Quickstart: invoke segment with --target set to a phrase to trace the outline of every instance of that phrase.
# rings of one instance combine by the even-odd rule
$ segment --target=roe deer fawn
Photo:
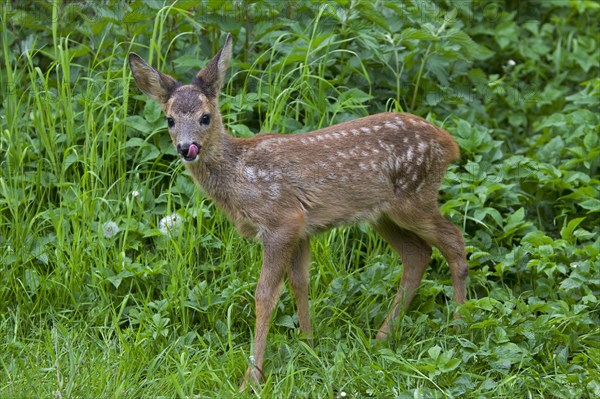
[[[195,77],[190,84],[181,84],[173,78],[154,69],[133,52],[129,56],[130,66],[139,89],[160,104],[165,114],[172,141],[192,177],[229,217],[242,235],[261,239],[264,246],[262,267],[256,289],[256,326],[254,338],[254,359],[246,374],[242,387],[251,382],[260,383],[267,335],[272,314],[286,273],[296,301],[300,331],[311,338],[309,314],[308,289],[311,235],[338,225],[366,221],[383,237],[400,256],[404,267],[399,289],[387,317],[376,335],[378,339],[385,338],[390,332],[401,309],[406,309],[414,296],[431,256],[431,246],[436,246],[447,260],[451,272],[454,301],[463,304],[466,294],[467,263],[462,233],[441,215],[438,208],[438,190],[448,164],[459,157],[459,148],[449,133],[416,116],[402,113],[383,113],[362,118],[303,134],[259,134],[251,138],[234,138],[225,130],[218,105],[218,98],[232,53],[232,39],[228,34],[224,46]]]

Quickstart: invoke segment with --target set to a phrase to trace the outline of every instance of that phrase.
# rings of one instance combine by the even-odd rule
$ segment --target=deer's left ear
[[[180,84],[175,79],[168,75],[160,72],[148,65],[141,57],[134,53],[129,53],[129,64],[133,74],[135,82],[141,91],[156,101],[162,106],[167,102],[172,93]]]
[[[227,69],[228,69],[232,54],[232,41],[231,34],[228,33],[223,47],[196,76],[192,82],[192,83],[200,88],[208,97],[216,97],[221,89]]]

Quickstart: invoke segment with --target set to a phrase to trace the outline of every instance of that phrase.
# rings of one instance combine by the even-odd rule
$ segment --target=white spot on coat
[[[394,165],[396,170],[400,170],[402,165],[402,162],[400,158],[398,157],[399,158],[395,158],[395,165]]]
[[[280,185],[278,184],[271,184],[269,187],[269,195],[272,199],[276,199],[279,198],[280,194]]]
[[[267,171],[263,169],[258,169],[258,177],[266,181],[270,181],[271,180],[271,176],[269,175],[268,171]]]
[[[244,169],[244,175],[248,180],[253,181],[256,179],[256,173],[253,167],[249,166],[245,166]]]

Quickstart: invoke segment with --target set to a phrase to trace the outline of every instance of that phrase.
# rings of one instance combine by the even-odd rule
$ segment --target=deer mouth
[[[198,157],[201,147],[198,143],[192,143],[188,146],[184,145],[179,145],[178,144],[177,149],[179,153],[185,162],[191,162],[195,161]]]

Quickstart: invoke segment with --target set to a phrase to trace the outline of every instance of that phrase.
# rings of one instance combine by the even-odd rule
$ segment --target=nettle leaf
[[[429,71],[434,74],[439,81],[444,87],[449,85],[448,75],[450,60],[442,55],[434,54],[429,56],[426,62],[426,66]]]
[[[400,40],[438,40],[439,38],[431,33],[422,29],[408,28],[403,30],[400,36]]]

